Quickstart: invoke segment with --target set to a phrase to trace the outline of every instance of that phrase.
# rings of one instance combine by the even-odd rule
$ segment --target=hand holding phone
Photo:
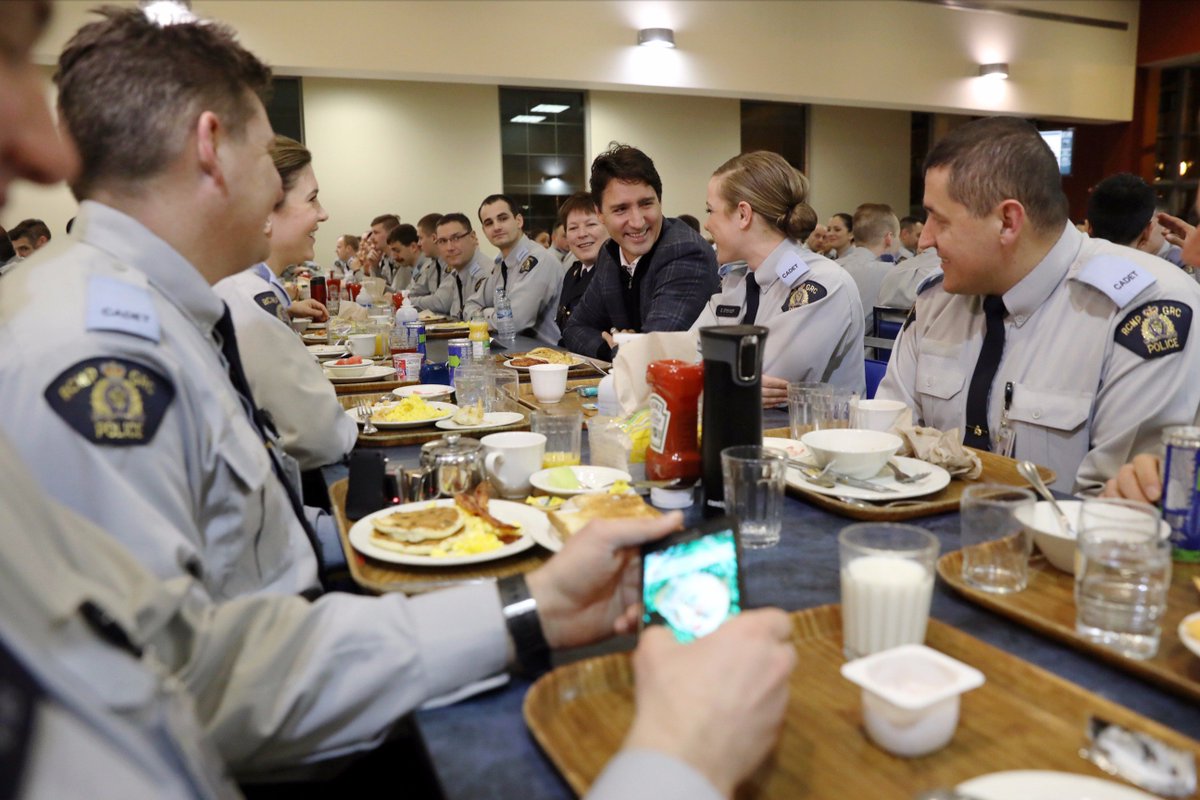
[[[730,517],[722,517],[642,546],[642,579],[643,625],[665,625],[680,642],[687,643],[711,633],[729,618],[740,613],[744,605],[744,592],[741,571],[741,544],[736,520]]]

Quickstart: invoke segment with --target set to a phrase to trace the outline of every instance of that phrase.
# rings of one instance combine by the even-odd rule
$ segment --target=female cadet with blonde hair
[[[738,155],[717,168],[708,184],[705,228],[715,241],[719,263],[745,260],[749,270],[727,282],[725,289],[712,297],[691,330],[713,325],[757,324],[768,328],[763,367],[763,403],[770,406],[786,401],[788,381],[821,381],[862,393],[865,384],[863,354],[864,326],[860,298],[852,279],[838,264],[801,246],[816,225],[817,217],[808,202],[809,180],[778,154],[760,151]]]

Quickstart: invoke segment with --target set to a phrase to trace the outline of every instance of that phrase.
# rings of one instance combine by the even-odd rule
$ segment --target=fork
[[[896,483],[903,484],[908,484],[917,482],[925,478],[930,474],[928,471],[919,473],[906,473],[894,459],[889,459],[888,464],[889,468],[893,471]]]
[[[372,406],[369,400],[364,397],[359,397],[356,402],[356,408],[359,419],[363,424],[362,434],[367,435],[378,433],[378,429],[372,422],[371,417],[373,410]]]

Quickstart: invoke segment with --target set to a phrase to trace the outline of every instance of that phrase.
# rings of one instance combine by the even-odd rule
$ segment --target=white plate
[[[958,785],[957,789],[979,800],[1156,800],[1154,796],[1126,785],[1088,776],[1050,771],[1021,770],[994,773],[974,778]]]
[[[333,384],[357,384],[365,380],[377,380],[396,374],[396,367],[386,367],[374,366],[372,367],[367,367],[366,371],[357,377],[353,378],[343,378],[330,374],[329,369],[324,369],[325,376]]]
[[[480,430],[512,425],[525,419],[524,415],[519,412],[486,412],[484,416],[484,421],[477,425],[460,425],[449,419],[439,421],[435,426],[441,429],[455,431]]]
[[[503,559],[531,548],[540,537],[544,538],[550,523],[543,513],[524,504],[494,499],[489,501],[488,512],[503,522],[521,526],[521,539],[496,550],[476,555],[436,557],[405,554],[378,547],[371,542],[371,534],[373,530],[372,518],[397,512],[415,510],[432,505],[440,507],[455,504],[453,498],[402,505],[380,510],[356,522],[351,528],[348,535],[352,545],[360,553],[379,560],[394,563],[419,566],[451,566],[473,564]]]
[[[787,453],[789,457],[805,461],[809,461],[809,450],[803,443],[797,440],[775,437],[764,437],[762,446],[768,448],[781,450]]]
[[[529,366],[517,366],[512,363],[513,357],[511,357],[504,361],[503,365],[510,368],[518,370],[528,370]],[[568,369],[579,366],[584,365],[585,362],[572,354],[572,362],[568,365]],[[514,356],[515,357],[525,357],[523,354]],[[548,364],[549,362],[544,362]]]
[[[436,323],[426,323],[426,331],[452,330],[456,329],[469,330],[469,323],[465,322],[440,322]]]
[[[789,486],[822,495],[883,502],[924,496],[937,492],[949,484],[951,477],[945,469],[921,460],[896,456],[895,460],[904,472],[911,474],[926,472],[930,473],[924,478],[912,484],[897,484],[893,472],[885,467],[872,481],[895,490],[891,492],[884,492],[857,488],[839,484],[827,489],[807,481],[799,470],[789,467],[786,474],[786,481]]]
[[[450,403],[434,401],[428,401],[430,405],[442,412],[439,416],[427,419],[402,422],[381,422],[374,419],[374,424],[381,430],[392,430],[428,426],[447,419],[457,412],[458,407]],[[361,425],[362,424],[355,409],[346,409],[345,413]]]
[[[305,333],[301,334],[302,341],[316,343],[326,342],[328,338],[328,334],[325,330],[318,333]]]
[[[630,474],[618,469],[600,466],[581,465],[568,467],[576,476],[582,484],[605,484],[620,480],[628,482],[632,480]],[[607,492],[609,488],[595,489],[584,488],[576,489],[564,489],[553,486],[549,480],[550,469],[544,469],[531,474],[530,481],[533,486],[549,494],[563,496],[572,496],[590,493]]]
[[[347,347],[341,346],[318,344],[320,345],[310,345],[306,347],[310,353],[318,358],[332,358],[349,352]]]
[[[1198,657],[1200,657],[1200,638],[1188,634],[1185,629],[1186,625],[1191,622],[1200,619],[1200,610],[1184,617],[1178,628],[1178,636],[1185,647]]]
[[[437,384],[415,384],[398,387],[392,390],[392,394],[398,397],[404,398],[415,394],[424,398],[441,396],[448,397],[453,393],[454,389],[452,386]]]

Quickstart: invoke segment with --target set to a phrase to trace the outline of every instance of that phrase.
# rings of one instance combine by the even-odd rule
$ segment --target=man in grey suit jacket
[[[589,185],[611,239],[601,249],[592,281],[564,330],[562,344],[573,352],[604,359],[613,357],[613,331],[687,331],[719,285],[715,253],[702,237],[683,222],[662,217],[662,182],[650,158],[634,147],[615,144],[594,160]]]

